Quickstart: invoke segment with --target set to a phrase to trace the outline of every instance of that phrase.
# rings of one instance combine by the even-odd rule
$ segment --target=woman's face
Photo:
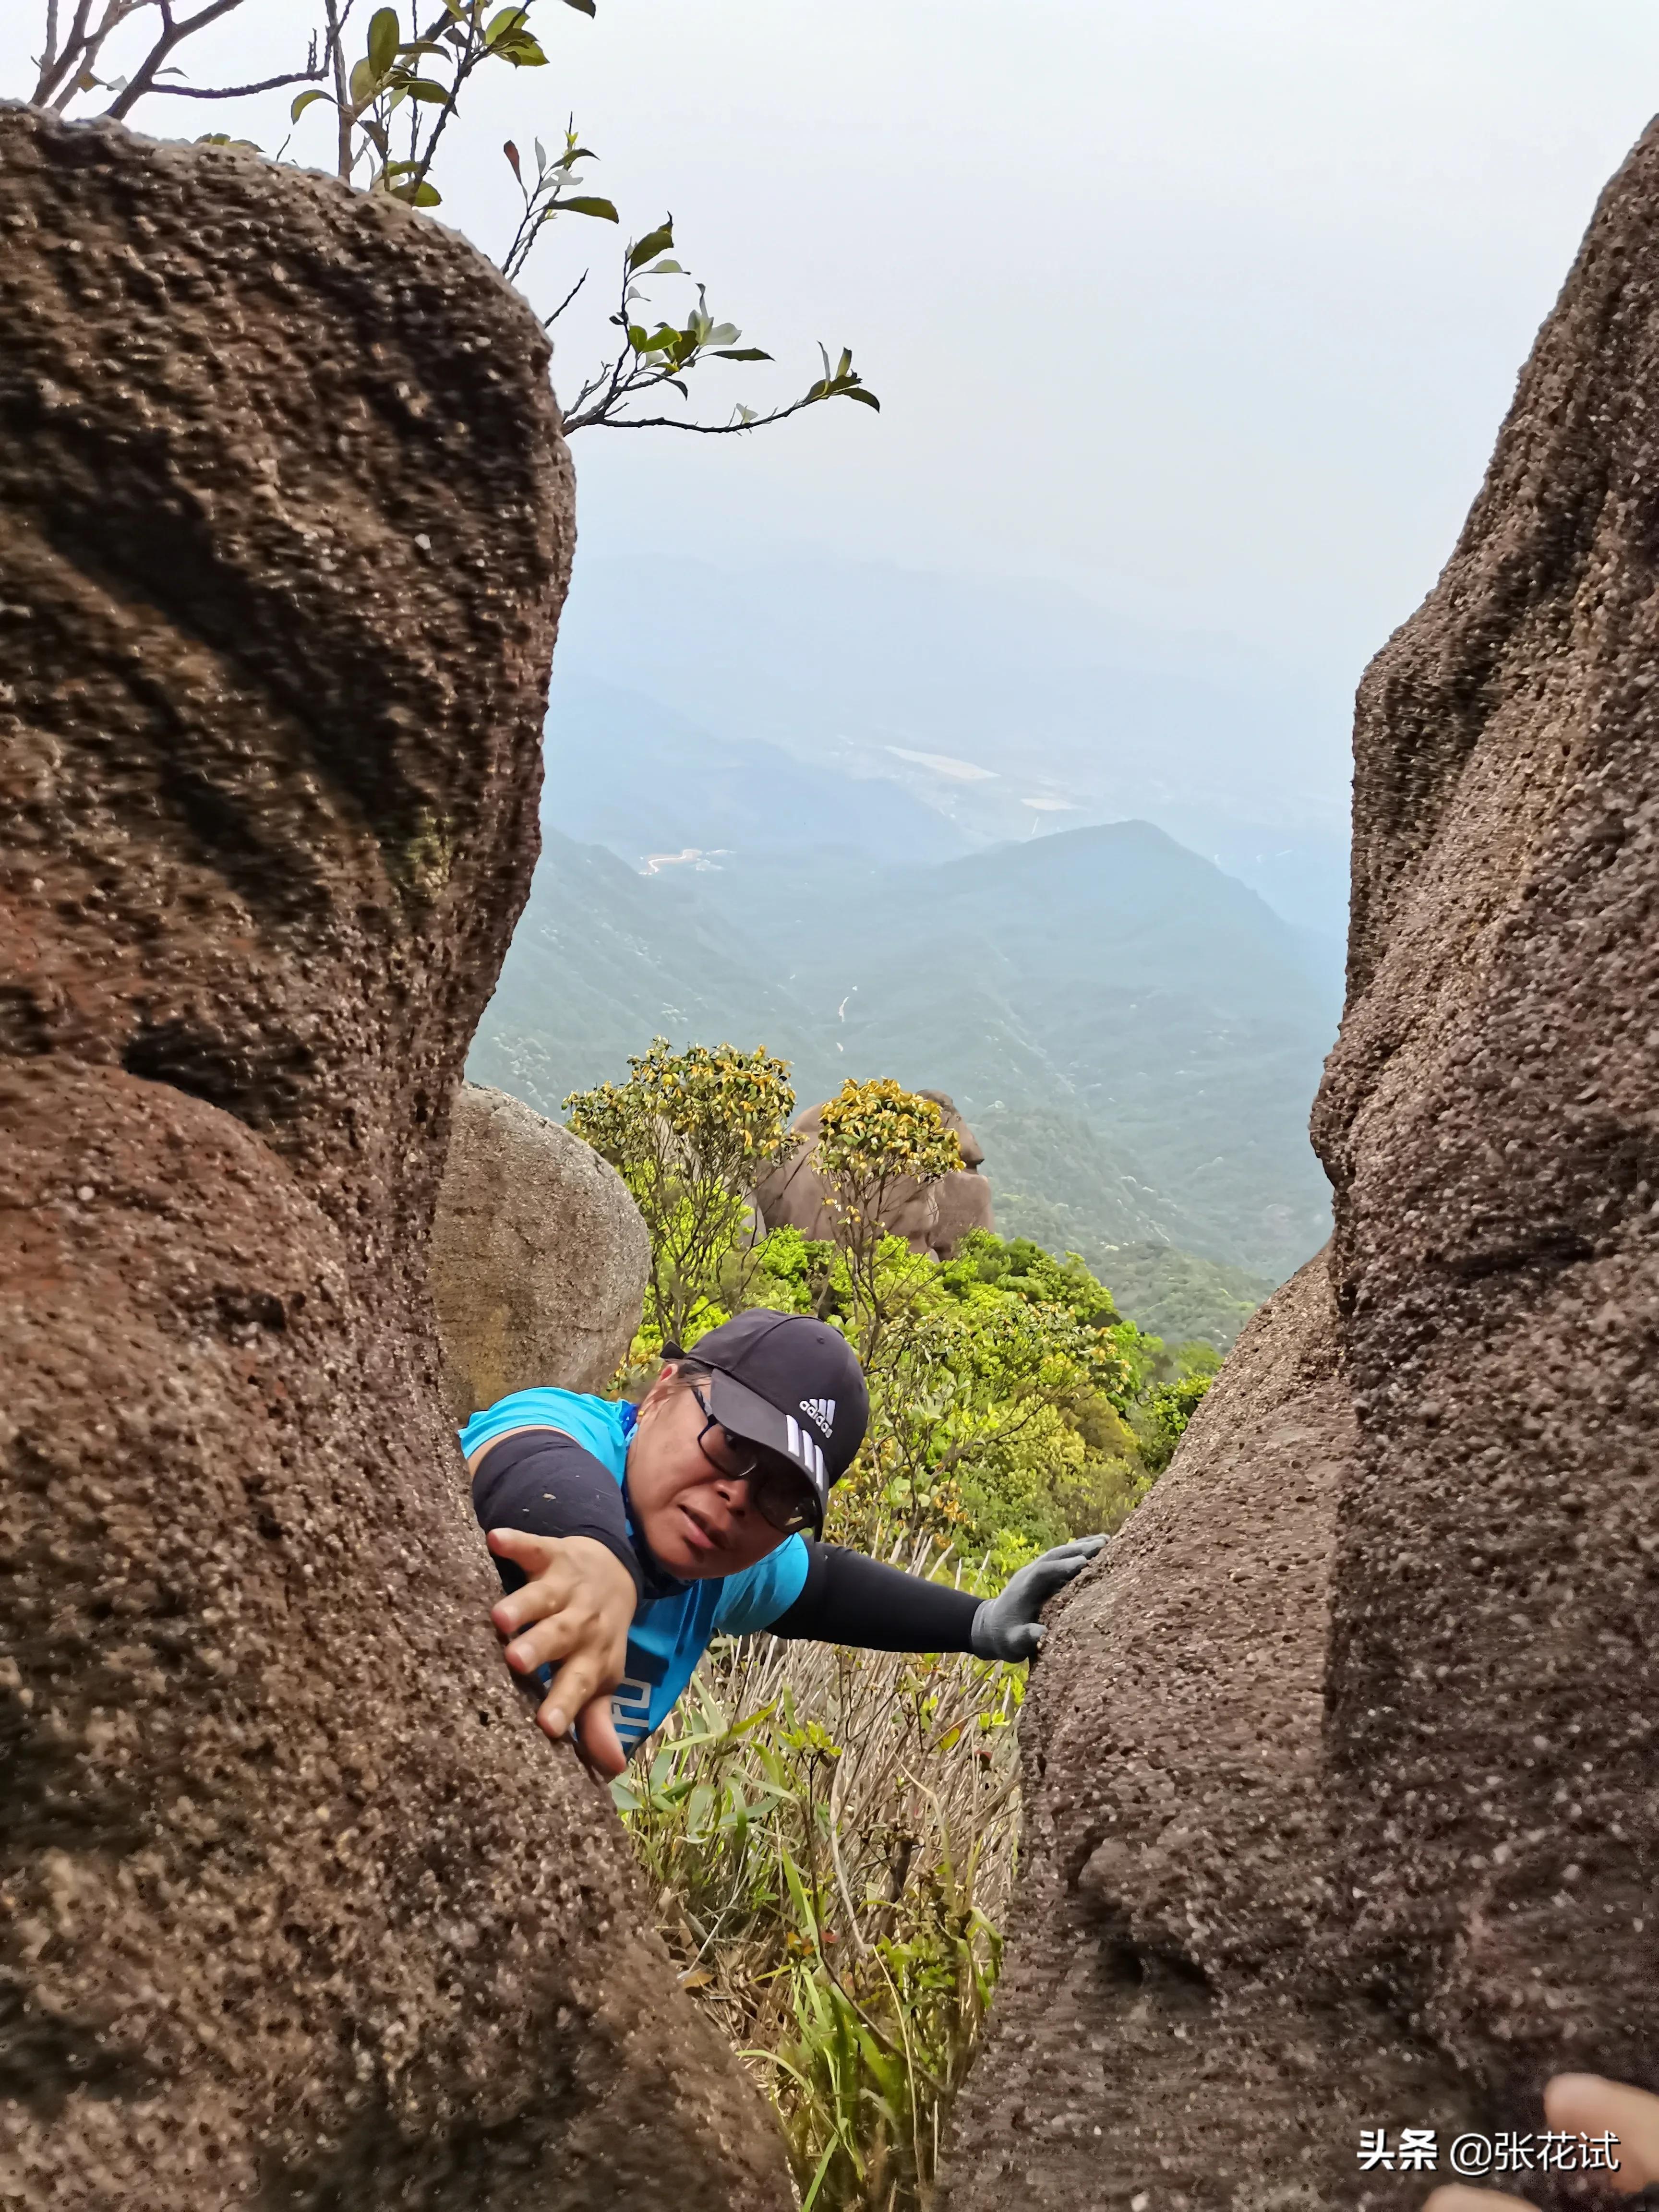
[[[691,1386],[671,1367],[665,1366],[640,1409],[627,1460],[628,1495],[635,1520],[653,1557],[670,1574],[683,1580],[731,1576],[753,1565],[787,1540],[755,1508],[745,1479],[722,1476],[705,1455],[698,1442],[706,1418]]]

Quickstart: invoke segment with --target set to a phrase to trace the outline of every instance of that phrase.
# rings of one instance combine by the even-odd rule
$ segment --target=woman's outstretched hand
[[[1014,1574],[998,1597],[983,1602],[973,1620],[970,1638],[972,1651],[981,1658],[1016,1662],[1030,1659],[1035,1654],[1046,1632],[1040,1617],[1042,1605],[1075,1577],[1109,1540],[1104,1534],[1093,1534],[1051,1548]]]
[[[627,1760],[611,1716],[610,1696],[626,1673],[626,1640],[636,1605],[635,1586],[626,1569],[606,1547],[587,1537],[548,1538],[501,1528],[488,1532],[489,1551],[519,1566],[531,1579],[492,1607],[491,1620],[507,1642],[506,1660],[515,1674],[528,1677],[545,1664],[554,1668],[551,1682],[536,1716],[549,1736],[560,1740],[574,1727],[579,1747],[587,1762],[604,1777],[621,1775]]]
[[[1621,2194],[1632,2194],[1659,2179],[1659,2095],[1594,2075],[1564,2074],[1552,2078],[1544,2093],[1545,2112],[1551,2130],[1571,2135],[1597,2136],[1610,2132],[1619,2142],[1620,2170],[1605,2175],[1605,2185]],[[1454,2184],[1434,2190],[1426,2201],[1424,2212],[1536,2212],[1536,2208],[1509,2194]]]

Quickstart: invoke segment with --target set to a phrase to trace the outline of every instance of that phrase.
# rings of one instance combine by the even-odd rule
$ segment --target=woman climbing
[[[515,1393],[474,1416],[461,1431],[477,1510],[507,1593],[491,1612],[513,1671],[542,1694],[538,1720],[556,1739],[572,1729],[590,1765],[611,1777],[674,1707],[712,1636],[758,1632],[886,1650],[970,1651],[984,1659],[1027,1660],[1042,1641],[1041,1606],[1100,1551],[1107,1538],[1091,1535],[1051,1549],[1016,1574],[996,1599],[983,1601],[819,1540],[830,1488],[849,1468],[868,1424],[868,1394],[854,1354],[837,1331],[810,1317],[751,1310],[709,1332],[690,1357],[672,1346],[641,1406],[545,1388]]]

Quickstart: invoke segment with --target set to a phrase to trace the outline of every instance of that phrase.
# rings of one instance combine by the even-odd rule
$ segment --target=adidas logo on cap
[[[832,1399],[813,1398],[799,1401],[800,1410],[811,1419],[826,1438],[830,1437],[832,1429],[836,1401]]]

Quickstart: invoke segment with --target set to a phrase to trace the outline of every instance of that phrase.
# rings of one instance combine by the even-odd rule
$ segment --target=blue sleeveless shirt
[[[780,1618],[799,1598],[807,1577],[808,1553],[801,1535],[793,1534],[760,1562],[734,1576],[693,1581],[662,1597],[641,1600],[627,1638],[627,1675],[613,1694],[611,1711],[619,1740],[630,1754],[661,1724],[685,1690],[698,1662],[714,1635],[743,1635],[764,1628]],[[627,1455],[636,1418],[634,1406],[546,1387],[514,1393],[473,1416],[458,1433],[466,1456],[510,1430],[536,1426],[559,1429],[607,1468],[622,1490],[631,1536],[638,1542],[625,1484]]]

